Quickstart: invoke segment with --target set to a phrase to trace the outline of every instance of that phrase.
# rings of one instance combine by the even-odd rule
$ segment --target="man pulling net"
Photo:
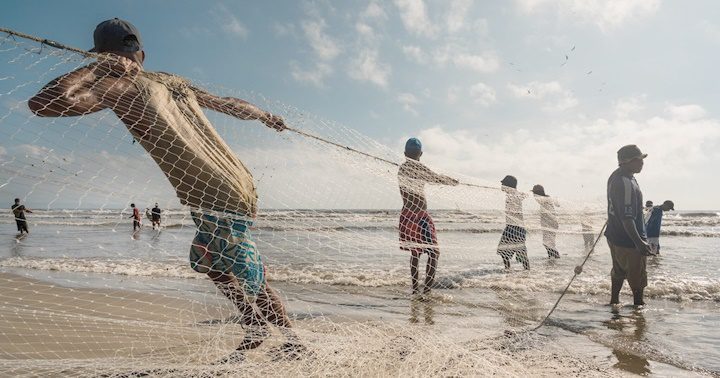
[[[296,335],[290,330],[291,324],[278,294],[267,284],[264,266],[250,232],[257,210],[257,195],[252,175],[218,134],[204,114],[202,108],[213,110],[244,120],[258,120],[278,132],[286,128],[284,120],[240,99],[216,96],[194,87],[184,79],[170,74],[144,71],[142,66],[145,56],[139,31],[129,22],[115,18],[99,24],[94,33],[94,47],[91,51],[103,54],[96,62],[54,79],[28,101],[28,105],[36,115],[46,117],[61,117],[80,116],[110,108],[120,119],[135,139],[150,155],[172,184],[181,203],[191,208],[191,215],[198,229],[190,250],[190,264],[193,269],[208,276],[223,294],[235,304],[242,316],[242,322],[248,330],[244,339],[227,361],[241,359],[243,351],[258,347],[269,334],[267,322],[277,325],[288,340],[280,349],[293,356],[303,349]]]

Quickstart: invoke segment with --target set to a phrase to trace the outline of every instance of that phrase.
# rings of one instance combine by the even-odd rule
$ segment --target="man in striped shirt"
[[[632,290],[636,307],[644,305],[643,294],[644,289],[647,285],[646,256],[651,254],[650,246],[648,245],[643,217],[643,202],[642,193],[634,175],[641,172],[646,157],[636,145],[625,145],[617,153],[619,167],[610,175],[607,186],[608,212],[608,222],[605,234],[610,248],[613,266],[611,272],[611,304],[619,304],[619,296],[624,280],[627,280]]]

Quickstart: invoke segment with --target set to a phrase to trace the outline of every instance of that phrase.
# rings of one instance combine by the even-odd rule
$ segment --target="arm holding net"
[[[259,120],[267,126],[278,131],[286,129],[283,119],[259,108],[247,101],[232,97],[220,97],[205,91],[196,87],[191,87],[195,94],[199,104],[203,107],[212,110],[235,117],[242,120]]]

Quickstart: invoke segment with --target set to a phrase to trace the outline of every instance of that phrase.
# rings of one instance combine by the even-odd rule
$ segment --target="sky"
[[[558,197],[602,201],[607,178],[616,167],[616,150],[624,144],[636,144],[649,155],[644,170],[637,177],[647,200],[673,199],[678,210],[720,209],[717,168],[720,164],[720,120],[714,106],[720,100],[715,78],[720,40],[720,4],[714,1],[610,0],[558,0],[472,1],[464,0],[324,1],[24,1],[10,0],[2,3],[0,26],[86,49],[92,48],[92,32],[99,21],[114,17],[126,18],[141,30],[147,57],[144,69],[172,72],[214,86],[251,92],[331,121],[365,135],[401,153],[405,139],[414,135],[422,140],[425,150],[422,160],[439,172],[468,176],[495,185],[508,173],[517,176],[521,190],[543,183],[548,194]],[[0,144],[0,154],[12,159],[10,146]]]

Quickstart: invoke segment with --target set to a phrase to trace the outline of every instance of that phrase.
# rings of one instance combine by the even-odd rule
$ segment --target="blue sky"
[[[424,160],[439,171],[467,175],[492,184],[508,173],[518,176],[522,187],[542,182],[549,193],[566,198],[598,199],[603,197],[605,181],[614,167],[615,152],[622,144],[637,143],[650,154],[645,170],[638,178],[648,199],[673,198],[680,209],[720,209],[720,198],[714,192],[720,181],[714,174],[720,162],[720,126],[714,106],[720,99],[714,83],[720,37],[720,4],[710,1],[612,0],[542,0],[482,1],[399,0],[379,2],[283,1],[258,2],[204,1],[5,1],[0,18],[1,26],[83,48],[91,48],[94,25],[107,18],[118,17],[129,20],[141,30],[147,55],[145,69],[173,72],[214,86],[255,92],[354,129],[398,150],[407,136],[420,136],[426,147]]]

